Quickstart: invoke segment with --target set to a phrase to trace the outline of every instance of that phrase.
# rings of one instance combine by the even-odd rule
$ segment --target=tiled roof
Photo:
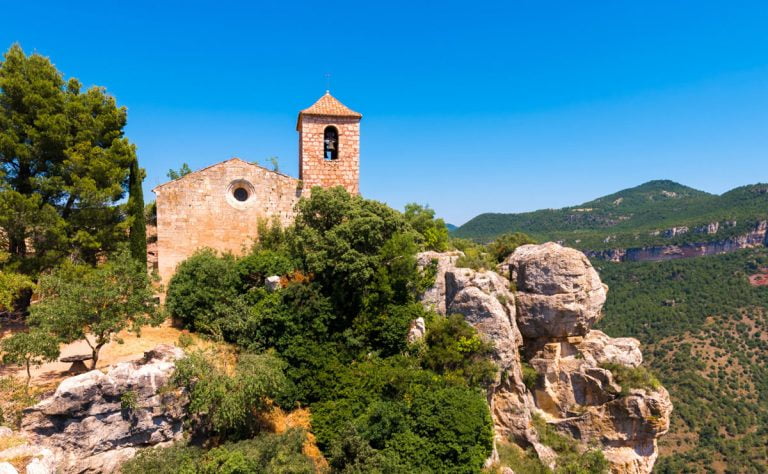
[[[340,102],[327,91],[322,97],[311,106],[301,111],[299,115],[311,115],[361,118],[363,115],[350,109]]]

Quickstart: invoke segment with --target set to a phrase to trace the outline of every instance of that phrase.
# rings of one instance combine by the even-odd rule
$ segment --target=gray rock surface
[[[542,461],[553,469],[557,463],[557,453],[541,443],[531,420],[536,413],[553,426],[587,445],[599,444],[615,473],[650,474],[658,453],[655,441],[668,430],[672,407],[666,390],[634,390],[626,397],[610,371],[600,366],[609,362],[635,368],[643,363],[638,340],[631,338],[612,338],[590,327],[601,318],[607,290],[584,253],[553,243],[520,246],[499,268],[500,273],[456,267],[457,255],[426,253],[419,256],[419,263],[436,262],[436,283],[422,298],[422,303],[443,315],[459,313],[484,337],[494,343],[494,361],[499,365],[499,378],[488,390],[488,400],[493,418],[497,441],[512,441],[524,448],[532,447]],[[534,384],[528,372],[526,385],[522,376],[524,360],[534,375]]]
[[[423,339],[426,333],[426,325],[425,321],[423,317],[419,317],[412,321],[407,336],[407,341],[410,343]]]
[[[572,336],[584,336],[591,326],[600,319],[602,307],[606,299],[607,287],[601,282],[598,274],[585,255],[577,250],[561,246],[555,243],[548,243],[540,245],[524,245],[517,248],[499,268],[507,272],[517,288],[518,324],[523,335],[529,339],[543,338],[547,339]]]
[[[280,276],[275,275],[265,278],[265,286],[268,291],[273,292],[278,290],[281,286]]]
[[[580,351],[586,360],[594,365],[609,363],[621,364],[630,367],[637,367],[642,364],[643,358],[639,341],[634,338],[611,338],[601,331],[592,329],[588,332],[579,346]]]
[[[96,370],[65,379],[51,396],[25,411],[21,430],[33,443],[53,449],[61,470],[67,473],[90,473],[113,472],[121,462],[133,456],[137,447],[150,446],[179,439],[182,434],[182,423],[186,415],[187,396],[183,392],[159,391],[168,381],[175,368],[175,361],[183,355],[183,351],[175,346],[161,345],[146,353],[142,361],[121,363],[112,367],[105,373]]]

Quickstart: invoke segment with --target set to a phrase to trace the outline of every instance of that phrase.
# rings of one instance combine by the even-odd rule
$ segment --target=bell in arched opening
[[[324,156],[325,160],[334,160],[338,159],[338,130],[333,126],[327,126],[324,131]]]

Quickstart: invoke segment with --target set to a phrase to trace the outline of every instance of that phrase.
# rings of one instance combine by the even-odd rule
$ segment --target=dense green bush
[[[482,340],[476,330],[465,321],[462,315],[455,314],[445,318],[435,318],[429,325],[425,340],[427,348],[423,356],[423,363],[424,367],[444,375],[450,379],[461,380],[470,386],[484,386],[493,381],[497,368],[491,361],[493,345]]]
[[[449,242],[449,232],[443,219],[435,219],[435,211],[427,207],[414,203],[410,203],[405,206],[403,215],[408,223],[414,230],[420,234],[420,239],[422,246],[425,250],[444,251],[448,248]]]
[[[198,252],[180,264],[170,281],[166,298],[166,306],[171,316],[182,322],[184,326],[196,331],[215,332],[216,323],[226,309],[237,296],[237,290],[240,285],[239,276],[236,271],[235,258],[228,254],[219,256],[216,252],[210,249],[205,249]]]
[[[293,429],[281,434],[262,434],[252,439],[222,445],[206,452],[193,446],[177,445],[166,448],[147,449],[140,451],[136,457],[122,465],[121,470],[123,474],[284,474],[312,474],[316,472],[313,461],[302,452],[302,447],[306,437],[305,433],[298,429]]]
[[[483,394],[480,390],[452,384],[430,371],[420,369],[413,358],[396,356],[385,359],[374,359],[354,364],[340,372],[337,384],[331,388],[326,400],[313,406],[313,426],[320,445],[328,455],[332,466],[339,470],[351,469],[360,472],[363,466],[382,465],[396,466],[405,462],[411,472],[477,472],[491,451],[492,427],[489,411]]]
[[[288,382],[284,374],[285,363],[273,354],[243,354],[239,357],[233,374],[228,374],[226,368],[215,362],[213,355],[197,351],[177,362],[177,367],[172,379],[172,384],[186,388],[190,395],[189,412],[197,417],[198,428],[212,431],[226,439],[241,439],[253,435],[259,431],[258,415],[266,410],[270,400],[280,397],[288,389]]]
[[[536,242],[532,237],[520,232],[506,233],[498,237],[487,246],[489,252],[498,263],[502,262],[507,257],[514,252],[517,247],[527,244],[535,244]]]
[[[238,259],[235,270],[240,281],[240,286],[238,289],[241,293],[252,288],[258,288],[264,286],[266,277],[275,275],[280,276],[285,275],[293,271],[296,266],[289,256],[280,252],[269,250],[257,250],[242,258]]]
[[[456,260],[456,266],[462,268],[470,268],[477,271],[494,270],[498,263],[494,257],[485,246],[476,243],[469,240],[459,239],[452,239],[451,244],[458,250],[462,251],[465,254]]]
[[[600,364],[600,367],[610,371],[613,375],[616,382],[622,387],[621,393],[622,397],[628,395],[632,389],[640,389],[655,390],[659,389],[661,385],[657,378],[646,368],[641,366],[637,367],[628,367],[622,364],[608,363]]]

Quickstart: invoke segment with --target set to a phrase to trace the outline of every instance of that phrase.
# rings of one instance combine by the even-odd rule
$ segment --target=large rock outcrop
[[[180,439],[188,401],[184,392],[160,390],[168,381],[175,368],[175,361],[184,355],[182,350],[173,346],[161,345],[145,353],[143,360],[116,364],[105,373],[95,370],[65,379],[52,396],[25,410],[21,432],[32,444],[48,448],[55,453],[57,472],[72,473],[114,473],[121,463],[135,454],[137,448],[161,444]]]
[[[672,407],[667,392],[662,387],[622,390],[607,363],[635,368],[641,365],[642,357],[637,340],[630,338],[612,338],[590,327],[601,318],[607,290],[589,261],[581,252],[552,243],[521,246],[499,266],[499,272],[487,271],[480,272],[456,266],[458,254],[421,253],[419,261],[422,266],[435,265],[437,282],[423,297],[423,303],[442,315],[459,313],[495,346],[494,358],[499,367],[499,375],[488,396],[495,427],[497,441],[512,441],[523,447],[533,447],[543,461],[550,466],[557,464],[555,452],[540,443],[532,419],[536,413],[558,430],[569,434],[584,445],[599,444],[615,473],[650,473],[657,455],[656,439],[667,431]],[[524,384],[523,365],[537,374],[536,384]]]
[[[584,254],[577,250],[560,246],[554,242],[541,245],[525,245],[518,248],[501,266],[502,271],[506,270],[517,290],[517,301],[519,310],[518,323],[524,336],[531,339],[547,339],[574,336],[584,336],[601,315],[601,310],[606,298],[607,287],[601,282],[598,274]]]

